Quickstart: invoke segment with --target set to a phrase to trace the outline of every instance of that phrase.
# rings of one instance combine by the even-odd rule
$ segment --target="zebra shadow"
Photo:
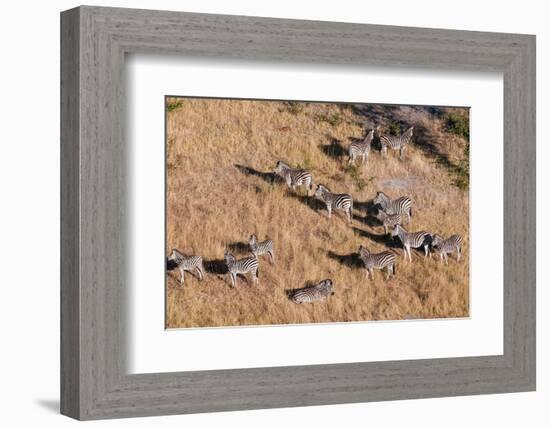
[[[166,271],[172,271],[177,268],[177,263],[173,260],[167,259],[166,262]]]
[[[231,253],[236,254],[245,254],[250,253],[250,248],[248,243],[242,242],[236,242],[232,243],[228,243],[227,248]]]
[[[326,210],[326,205],[321,201],[314,197],[305,195],[301,195],[291,191],[288,193],[288,197],[292,198],[297,200],[317,213],[321,214],[322,213],[319,211]]]
[[[342,157],[347,154],[340,140],[335,138],[329,137],[330,141],[328,144],[321,144],[317,147],[327,156],[331,158],[339,160]]]
[[[282,180],[277,175],[271,172],[262,172],[246,166],[235,164],[235,168],[245,175],[258,177],[260,178],[269,184],[272,184],[276,182]]]
[[[353,226],[353,230],[358,236],[365,237],[372,241],[380,244],[385,246],[386,248],[394,250],[397,249],[402,249],[402,245],[398,240],[393,237],[389,235],[372,233],[368,231],[354,227]]]
[[[339,254],[329,250],[327,253],[327,257],[334,260],[338,261],[342,265],[349,267],[353,269],[358,269],[363,267],[363,263],[360,258],[358,253],[343,254]]]
[[[229,272],[226,264],[225,260],[221,259],[223,260],[204,260],[203,263],[204,268],[206,272],[213,274],[226,274]]]

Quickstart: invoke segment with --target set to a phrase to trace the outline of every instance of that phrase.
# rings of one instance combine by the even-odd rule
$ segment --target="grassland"
[[[177,271],[168,272],[166,324],[168,328],[431,318],[463,317],[469,315],[469,240],[468,141],[450,125],[457,116],[467,117],[467,110],[424,107],[404,107],[190,99],[167,99],[167,250],[177,248],[185,253],[202,255],[207,275],[202,282],[187,272],[185,287],[179,287]],[[422,252],[413,253],[413,263],[404,262],[401,247],[383,234],[383,227],[374,219],[365,215],[365,208],[378,190],[394,197],[409,195],[414,201],[414,216],[409,231],[424,230],[445,235],[460,233],[464,239],[461,263],[453,258],[446,267],[434,258],[424,259]],[[307,198],[302,188],[295,195],[281,182],[272,180],[271,172],[278,158],[312,171],[315,183],[323,183],[335,192],[349,192],[354,198],[356,208],[352,225],[347,224],[343,215],[336,214],[329,220],[323,207],[316,200]],[[415,136],[402,161],[393,151],[386,160],[381,157],[376,140],[367,167],[348,167],[346,151],[351,140],[362,137],[365,128],[377,126],[396,132],[414,124]],[[230,287],[230,278],[224,271],[223,254],[228,248],[239,257],[245,255],[248,236],[254,232],[262,240],[268,237],[275,241],[276,263],[271,266],[267,258],[261,258],[259,286],[240,278],[235,289]],[[355,252],[361,243],[376,252],[390,249],[398,254],[397,275],[388,282],[378,270],[373,281],[368,280]],[[335,295],[322,302],[299,305],[290,302],[284,292],[326,278],[333,279]]]

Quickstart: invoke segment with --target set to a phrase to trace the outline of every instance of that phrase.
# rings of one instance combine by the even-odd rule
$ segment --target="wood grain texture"
[[[261,18],[106,8],[83,7],[62,13],[62,138],[61,142],[62,232],[62,370],[61,387],[62,413],[78,419],[94,419],[297,406],[535,390],[535,41],[534,36]],[[504,355],[497,356],[191,372],[127,375],[125,367],[126,348],[125,297],[131,274],[125,258],[129,237],[125,216],[127,207],[128,147],[124,138],[125,102],[124,55],[128,53],[174,54],[192,57],[273,61],[290,61],[297,65],[317,63],[350,67],[378,65],[500,71],[504,74],[505,171],[504,190]]]

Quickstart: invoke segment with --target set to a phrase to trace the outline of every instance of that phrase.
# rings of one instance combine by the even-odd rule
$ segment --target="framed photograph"
[[[79,6],[61,14],[61,200],[61,413],[81,420],[527,391],[535,388],[535,36]]]

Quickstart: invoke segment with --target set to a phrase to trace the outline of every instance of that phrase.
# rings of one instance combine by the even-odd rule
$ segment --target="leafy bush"
[[[454,134],[462,137],[469,141],[469,120],[467,115],[464,115],[450,112],[445,114],[445,123],[447,131]]]
[[[325,114],[319,114],[317,117],[318,121],[325,122],[329,124],[333,127],[335,127],[339,125],[343,122],[343,118],[341,114],[342,113],[337,112],[329,115]]]
[[[168,101],[166,105],[166,108],[167,112],[171,112],[176,110],[182,107],[183,105],[183,100],[179,99],[178,100]]]
[[[297,115],[303,112],[305,106],[303,102],[287,101],[285,104],[289,113],[293,115]]]
[[[345,172],[349,173],[350,177],[353,179],[355,185],[359,191],[363,190],[374,178],[373,176],[366,180],[361,176],[361,167],[354,164],[348,164],[345,169]]]
[[[388,125],[388,133],[391,135],[398,135],[402,132],[401,131],[399,123],[395,122],[396,121],[391,121]]]

